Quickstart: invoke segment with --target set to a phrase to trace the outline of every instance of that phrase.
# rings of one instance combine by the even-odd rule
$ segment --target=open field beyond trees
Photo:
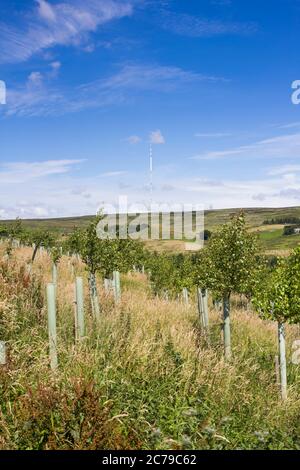
[[[283,234],[284,224],[278,224],[264,225],[264,221],[283,218],[300,218],[300,207],[291,207],[289,208],[253,208],[244,210],[246,221],[250,231],[257,232],[265,250],[272,253],[276,250],[285,253],[294,248],[300,243],[300,234],[285,236]],[[94,216],[84,216],[82,217],[75,217],[52,219],[37,219],[23,220],[24,227],[30,229],[44,229],[60,235],[64,234],[67,235],[73,232],[75,227],[86,227]],[[223,209],[217,210],[205,211],[205,229],[214,232],[220,225],[228,222],[233,215],[238,213],[240,209]],[[148,240],[147,245],[150,249],[169,252],[180,252],[184,251],[184,241],[178,240]],[[14,221],[0,221],[0,226],[9,225],[14,223]]]

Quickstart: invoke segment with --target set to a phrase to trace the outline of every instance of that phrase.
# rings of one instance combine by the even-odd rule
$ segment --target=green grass
[[[286,250],[291,249],[297,247],[300,242],[300,235],[297,234],[293,235],[283,235],[283,229],[277,229],[273,230],[271,229],[268,231],[260,232],[259,237],[264,247],[269,250]]]
[[[29,281],[24,275],[23,264],[30,250],[26,248],[15,252],[15,258],[8,263],[0,263],[0,337],[9,343],[9,360],[7,366],[0,369],[0,449],[251,449],[300,449],[300,367],[290,364],[291,346],[298,333],[297,328],[287,328],[289,397],[286,403],[280,402],[274,374],[274,356],[277,351],[275,325],[260,320],[255,313],[243,310],[238,299],[233,299],[232,324],[233,358],[230,363],[224,362],[220,328],[220,314],[210,306],[210,342],[208,343],[199,324],[196,304],[187,309],[182,303],[173,301],[167,302],[152,296],[146,278],[141,275],[130,275],[122,277],[122,304],[115,307],[112,299],[100,289],[101,321],[97,326],[92,317],[87,290],[85,297],[87,331],[85,341],[74,345],[73,281],[66,256],[60,263],[57,289],[58,295],[58,342],[59,368],[55,373],[49,370],[48,357],[47,319],[44,294],[45,283],[49,280],[51,265],[46,255],[41,255],[33,267],[34,277]],[[84,277],[87,286],[85,269],[78,263],[75,271]]]
[[[283,235],[283,230],[281,229],[276,229],[278,230],[273,230],[261,232],[259,236],[259,237],[262,241],[267,243],[268,242],[278,241]]]

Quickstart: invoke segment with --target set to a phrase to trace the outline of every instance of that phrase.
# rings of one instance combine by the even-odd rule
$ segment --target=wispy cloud
[[[233,135],[229,133],[228,133],[197,133],[196,132],[195,137],[204,138],[218,138],[229,137]]]
[[[172,187],[172,195],[173,201],[179,193],[183,201],[188,198],[189,202],[194,201],[201,202],[207,208],[262,207],[278,207],[293,206],[297,200],[300,201],[300,177],[296,177],[288,179],[285,175],[278,175],[271,178],[253,179],[236,179],[213,180],[206,178],[196,178],[169,180],[169,183]]]
[[[124,140],[126,141],[132,145],[135,145],[141,142],[142,140],[139,136],[135,135],[132,135],[128,137]]]
[[[230,149],[211,151],[192,157],[192,159],[206,160],[210,160],[235,157],[248,158],[300,158],[300,133],[291,134],[274,137],[250,144]]]
[[[128,173],[125,171],[112,171],[110,172],[105,172],[100,174],[99,176],[102,177],[117,177],[126,175]]]
[[[268,171],[268,175],[273,176],[280,175],[284,175],[296,172],[300,172],[300,164],[287,164],[289,165],[284,165],[276,167],[273,168]]]
[[[283,125],[279,126],[279,129],[284,129],[299,128],[300,126],[300,121],[296,122],[290,123]]]
[[[155,65],[130,65],[126,64],[116,73],[107,78],[103,78],[67,90],[59,88],[51,81],[49,76],[44,76],[38,72],[31,74],[25,84],[15,89],[9,89],[7,95],[7,105],[5,109],[7,115],[29,116],[58,115],[90,108],[96,108],[123,103],[130,97],[131,101],[139,92],[154,91],[168,93],[188,83],[206,81],[214,83],[224,79],[215,77],[208,77],[200,74],[175,67]]]
[[[149,65],[125,64],[118,73],[106,80],[95,82],[91,85],[97,84],[115,90],[134,87],[137,90],[149,90],[170,91],[175,88],[180,84],[190,83],[194,81],[206,81],[211,82],[226,81],[223,77],[210,76],[182,69],[178,67],[153,64]]]
[[[49,161],[37,162],[12,162],[2,163],[0,167],[0,184],[15,183],[22,183],[33,179],[46,177],[46,176],[62,174],[68,173],[74,166],[84,161],[85,160],[47,160]]]
[[[232,35],[251,34],[257,31],[258,28],[256,24],[251,22],[241,22],[227,21],[216,19],[208,19],[203,17],[190,15],[184,13],[182,14],[163,9],[161,11],[159,23],[163,28],[176,34],[182,35],[195,38],[200,37],[208,37],[226,35]]]
[[[18,29],[14,26],[0,22],[0,63],[9,63],[25,61],[38,52],[51,48],[58,45],[71,46],[80,46],[87,41],[89,33],[95,32],[101,26],[111,21],[132,15],[134,0],[123,1],[115,0],[76,0],[53,4],[44,0],[37,0],[36,6],[31,13],[30,18],[22,28]]]

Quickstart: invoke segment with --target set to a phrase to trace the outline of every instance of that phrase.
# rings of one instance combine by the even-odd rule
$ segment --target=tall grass
[[[298,367],[289,363],[289,399],[284,403],[280,400],[275,376],[274,359],[276,352],[276,325],[260,320],[255,313],[241,307],[237,298],[233,310],[233,359],[229,364],[224,361],[220,331],[221,315],[210,306],[211,327],[209,341],[201,330],[196,306],[193,302],[189,307],[180,302],[166,301],[152,296],[146,277],[140,274],[130,274],[122,278],[122,303],[115,307],[112,297],[104,292],[100,278],[98,282],[101,305],[101,321],[97,325],[92,316],[87,290],[85,295],[87,334],[83,341],[74,343],[74,280],[69,258],[64,257],[59,265],[58,287],[58,343],[59,367],[57,373],[50,372],[48,356],[47,315],[45,304],[45,284],[51,280],[51,264],[46,254],[39,255],[31,277],[27,276],[24,266],[30,255],[30,249],[24,248],[15,251],[11,260],[0,263],[0,339],[8,342],[9,355],[8,364],[0,369],[0,449],[295,449],[300,448],[300,376]],[[288,327],[288,345],[298,336],[298,327]],[[81,262],[74,262],[76,274],[84,276],[87,288],[86,274]]]

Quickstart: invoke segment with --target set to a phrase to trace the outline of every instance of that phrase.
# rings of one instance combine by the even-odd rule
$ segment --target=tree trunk
[[[57,264],[55,263],[53,263],[52,268],[52,282],[56,287],[57,283]]]
[[[31,262],[32,263],[33,263],[35,259],[40,245],[38,243],[34,248],[32,257]]]

